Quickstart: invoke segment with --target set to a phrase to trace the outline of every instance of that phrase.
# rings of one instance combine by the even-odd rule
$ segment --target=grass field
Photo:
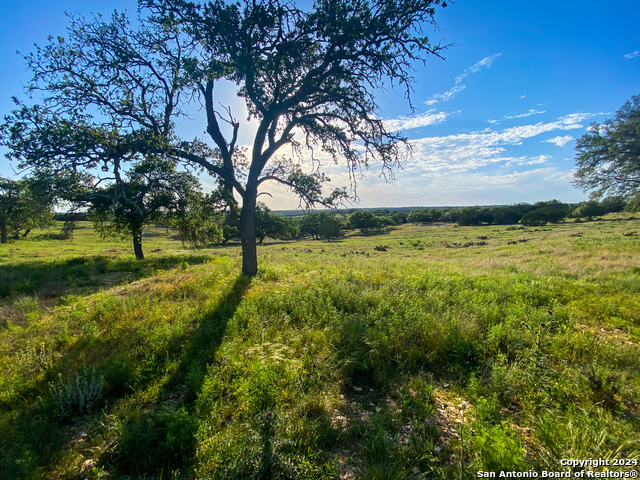
[[[352,233],[337,241],[272,242],[259,247],[260,273],[254,278],[241,277],[238,245],[188,250],[165,229],[150,229],[144,236],[145,261],[135,262],[130,244],[101,241],[85,223],[71,241],[53,240],[45,232],[0,247],[0,477],[8,479],[371,479],[478,478],[478,472],[568,471],[561,459],[609,459],[612,471],[639,470],[638,465],[612,466],[615,459],[640,459],[640,221],[616,213],[594,222],[556,224],[538,228],[494,226],[406,225],[375,235]]]

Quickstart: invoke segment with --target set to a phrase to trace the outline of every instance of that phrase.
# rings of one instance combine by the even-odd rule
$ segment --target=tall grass
[[[261,247],[261,272],[254,278],[241,277],[234,247],[202,250],[213,257],[158,257],[141,266],[142,274],[101,290],[90,288],[49,306],[41,301],[44,282],[28,293],[11,286],[5,298],[13,316],[0,333],[0,472],[8,478],[258,478],[390,478],[475,478],[475,471],[563,470],[561,458],[638,458],[640,431],[637,409],[640,394],[639,305],[640,277],[634,266],[621,260],[637,258],[637,240],[620,235],[633,221],[564,224],[537,230],[506,230],[502,227],[402,227],[383,235],[387,251],[375,251],[382,238],[354,235],[337,242],[292,242]],[[103,378],[103,388],[90,409],[75,409],[69,417],[56,414],[57,397],[48,386],[61,375],[66,379],[80,378],[88,370]],[[107,256],[105,274],[136,269]],[[478,236],[488,236],[487,245],[447,248]],[[3,265],[18,270],[21,261]],[[580,227],[583,237],[568,236]],[[42,263],[44,275],[55,275]]]

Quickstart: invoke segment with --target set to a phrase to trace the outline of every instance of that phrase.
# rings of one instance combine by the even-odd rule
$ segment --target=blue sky
[[[454,43],[442,60],[435,57],[416,69],[413,102],[418,111],[412,115],[401,92],[386,91],[379,94],[380,115],[392,129],[401,129],[412,142],[413,156],[396,175],[395,184],[384,184],[374,163],[358,184],[359,206],[474,205],[530,202],[555,198],[571,203],[585,199],[588,195],[572,187],[575,139],[584,134],[591,122],[609,119],[628,98],[640,92],[640,1],[625,0],[608,4],[592,1],[546,1],[463,0],[437,12],[438,30],[429,34],[433,42]],[[47,35],[63,35],[68,21],[62,12],[108,13],[115,8],[135,13],[136,3],[131,1],[26,1],[4,2],[0,22],[0,54],[3,67],[0,77],[0,114],[4,115],[12,108],[11,95],[23,96],[22,85],[30,78],[16,49],[27,54],[35,43],[45,44]],[[294,208],[299,204],[287,191],[274,185],[266,185],[273,198],[261,196],[273,209]],[[193,121],[180,125],[180,130],[188,139],[203,132],[201,116],[195,111]],[[348,184],[344,166],[327,165],[327,171],[336,186]],[[229,98],[237,117],[244,118],[243,106],[227,84],[218,98]],[[240,140],[249,143],[254,125],[243,124]],[[11,175],[11,168],[3,158],[0,162],[0,175]],[[204,184],[212,181],[203,177]]]

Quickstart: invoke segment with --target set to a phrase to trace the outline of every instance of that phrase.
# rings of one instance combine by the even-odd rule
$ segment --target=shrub
[[[126,424],[121,432],[118,446],[115,453],[114,460],[120,471],[134,473],[139,478],[140,474],[154,474],[161,471],[165,472],[180,468],[189,462],[193,455],[196,448],[196,433],[198,429],[198,420],[190,415],[185,408],[181,407],[173,411],[153,411],[134,419]]]
[[[181,468],[188,463],[193,456],[197,445],[196,435],[199,425],[198,420],[190,415],[185,408],[181,407],[173,411],[153,411],[133,419],[123,426],[113,460],[120,471],[132,474],[139,478],[143,475],[170,471]]]
[[[463,207],[458,210],[457,219],[457,223],[461,226],[480,225],[483,223],[493,223],[493,218],[488,208],[472,207]]]
[[[524,214],[521,220],[522,225],[527,226],[534,226],[532,227],[542,226],[546,225],[549,221],[549,217],[545,211],[539,210],[535,210]]]
[[[608,211],[600,203],[594,200],[589,201],[580,203],[572,212],[572,216],[576,218],[586,218],[590,221],[597,216],[605,215]]]
[[[349,216],[349,223],[352,228],[356,229],[360,229],[362,233],[379,228],[380,224],[379,219],[372,213],[368,211],[357,210]]]
[[[101,397],[104,380],[102,376],[96,378],[96,374],[94,369],[89,370],[84,368],[82,374],[78,373],[66,382],[62,381],[62,374],[58,374],[58,383],[57,387],[52,381],[50,384],[50,391],[58,412],[61,417],[71,416],[75,414],[80,415],[86,413],[90,413],[92,409]]]
[[[473,449],[477,452],[477,456],[475,468],[487,471],[511,471],[515,470],[520,471],[527,471],[527,464],[524,455],[524,451],[521,439],[517,436],[518,435],[505,424],[500,424],[481,428],[477,426],[478,430],[473,439]]]

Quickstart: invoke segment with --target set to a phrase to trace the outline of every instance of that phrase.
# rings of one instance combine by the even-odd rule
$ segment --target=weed
[[[619,405],[619,401],[617,397],[620,391],[620,380],[619,375],[609,373],[608,375],[597,371],[593,364],[584,369],[584,373],[593,394],[594,398],[596,404],[601,404],[610,409],[616,409]]]
[[[196,447],[196,434],[199,422],[183,408],[171,411],[155,411],[137,415],[122,426],[119,432],[119,443],[110,461],[122,471],[130,472],[139,476],[148,473],[154,473],[167,472],[184,467],[193,455]]]
[[[26,370],[44,371],[53,365],[54,359],[55,358],[53,350],[42,341],[39,345],[29,344],[21,350],[16,353],[14,357],[17,364]]]
[[[526,461],[522,441],[514,430],[510,429],[506,424],[496,424],[487,426],[480,424],[476,424],[470,447],[477,455],[472,469],[476,471],[480,470],[485,471],[516,471],[525,472],[531,468],[531,465]]]
[[[410,381],[407,386],[397,390],[399,404],[402,408],[404,416],[413,419],[423,419],[434,413],[435,409],[434,389],[432,384],[421,376]]]
[[[62,417],[68,417],[74,415],[82,415],[86,413],[91,413],[92,408],[96,405],[102,394],[103,385],[104,381],[102,376],[96,377],[95,369],[90,370],[86,368],[81,373],[77,373],[64,383],[61,372],[58,376],[58,384],[51,382],[49,387],[51,395],[57,410],[58,415]]]

